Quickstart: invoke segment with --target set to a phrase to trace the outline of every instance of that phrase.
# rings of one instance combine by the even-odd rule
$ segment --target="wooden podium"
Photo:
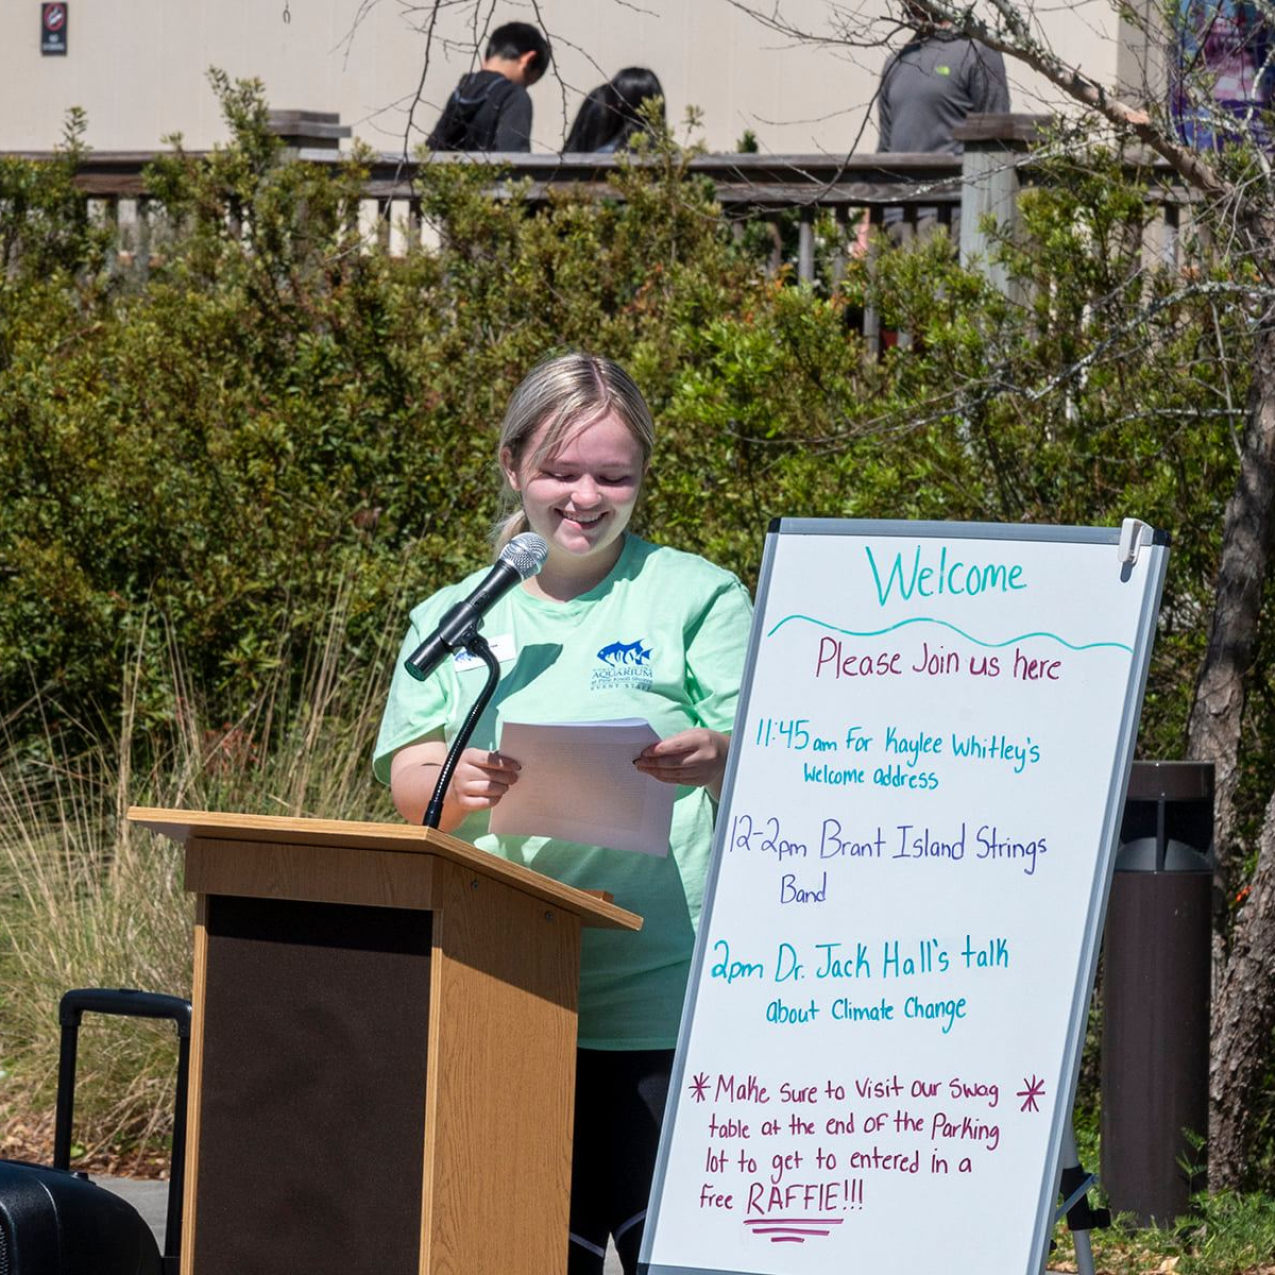
[[[441,833],[412,826],[133,808],[128,817],[185,845],[185,887],[197,895],[189,1117],[181,1275],[558,1275],[566,1266],[580,937],[582,925],[638,930],[638,916]]]

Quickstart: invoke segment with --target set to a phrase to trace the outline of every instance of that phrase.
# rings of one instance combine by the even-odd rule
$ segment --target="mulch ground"
[[[145,1152],[118,1146],[91,1149],[83,1156],[73,1161],[72,1168],[98,1176],[113,1176],[148,1179],[167,1179],[169,1175],[169,1161],[166,1153]],[[46,1119],[6,1121],[0,1129],[0,1158],[47,1165],[52,1161],[54,1124],[51,1117]]]
[[[73,1168],[98,1176],[113,1176],[165,1181],[169,1176],[168,1155],[141,1153],[118,1147],[94,1149],[73,1164]],[[0,1158],[48,1165],[52,1158],[53,1120],[9,1121],[0,1131]],[[1138,1272],[1127,1268],[1119,1270],[1100,1268],[1097,1275],[1175,1275],[1180,1259],[1169,1259],[1157,1265]],[[1275,1275],[1275,1264],[1260,1264],[1235,1275]],[[1075,1264],[1061,1262],[1050,1270],[1075,1272]]]
[[[1176,1275],[1180,1268],[1181,1259],[1175,1257],[1163,1260],[1157,1264],[1149,1265],[1136,1262],[1116,1268],[1105,1265],[1097,1265],[1097,1275]],[[1275,1275],[1275,1265],[1261,1264],[1238,1271],[1233,1275]],[[1056,1265],[1050,1264],[1048,1269],[1052,1272],[1060,1272],[1064,1275],[1073,1275],[1078,1270],[1073,1262],[1060,1262]]]

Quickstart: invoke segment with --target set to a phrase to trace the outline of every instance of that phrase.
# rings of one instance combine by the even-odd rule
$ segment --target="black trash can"
[[[1101,1177],[1113,1211],[1135,1215],[1141,1225],[1167,1226],[1187,1211],[1191,1195],[1203,1187],[1208,1097],[1214,767],[1211,763],[1141,762],[1133,764],[1105,927],[1103,981]]]

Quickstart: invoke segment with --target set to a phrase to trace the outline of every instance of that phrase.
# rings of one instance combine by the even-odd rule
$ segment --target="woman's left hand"
[[[719,797],[730,743],[730,736],[705,728],[691,728],[649,745],[633,762],[640,771],[662,782],[691,786],[706,786],[714,798]]]

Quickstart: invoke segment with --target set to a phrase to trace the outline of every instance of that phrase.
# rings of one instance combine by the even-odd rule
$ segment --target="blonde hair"
[[[558,451],[573,431],[583,427],[614,411],[641,447],[643,466],[649,461],[654,446],[654,424],[649,408],[635,382],[623,368],[607,358],[576,352],[544,359],[529,372],[511,396],[500,430],[498,454],[502,461],[507,450],[517,471],[527,458],[538,462]],[[519,496],[505,479],[502,491],[502,513],[494,530],[493,541],[496,554],[514,536],[529,529]],[[529,458],[527,448],[543,426],[543,433]]]

